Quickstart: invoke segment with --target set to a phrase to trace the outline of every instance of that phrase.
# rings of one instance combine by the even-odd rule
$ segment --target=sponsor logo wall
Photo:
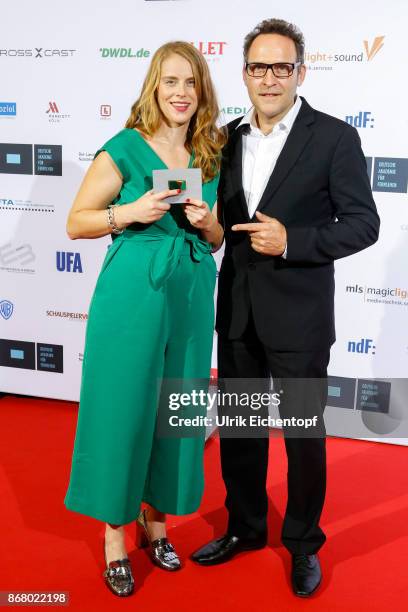
[[[106,0],[89,2],[93,9],[82,14],[80,7],[63,9],[43,20],[32,2],[19,0],[2,17],[5,35],[0,43],[0,69],[4,84],[0,107],[0,390],[72,400],[78,400],[87,315],[96,279],[110,239],[70,241],[64,230],[68,211],[96,150],[122,127],[138,94],[153,53],[166,40],[188,39],[207,59],[218,94],[221,125],[247,113],[251,106],[242,81],[242,44],[245,34],[262,19],[275,15],[297,23],[305,33],[307,77],[300,91],[312,106],[346,121],[358,130],[366,157],[368,174],[382,221],[380,242],[366,251],[336,263],[336,309],[337,341],[333,348],[330,369],[329,406],[340,409],[388,413],[393,400],[385,379],[407,378],[408,371],[408,233],[406,85],[400,60],[404,55],[405,2],[396,0],[391,13],[379,0],[349,1],[319,8],[319,17],[299,0],[273,14],[270,3],[263,0],[235,9],[216,0],[179,2],[126,0],[117,16],[113,15]],[[375,404],[370,400],[376,388],[382,399]],[[112,34],[116,20],[121,36]],[[212,372],[217,366],[214,351]],[[98,14],[98,28],[92,21]],[[218,265],[222,255],[215,255]]]

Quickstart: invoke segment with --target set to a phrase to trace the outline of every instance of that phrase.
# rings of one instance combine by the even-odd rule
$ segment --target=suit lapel
[[[248,208],[243,188],[242,177],[242,166],[243,144],[242,128],[239,128],[234,130],[234,131],[230,138],[231,155],[230,160],[231,180],[234,190],[234,194],[236,197],[246,222],[249,222]]]
[[[298,159],[312,135],[312,131],[309,126],[314,122],[314,115],[313,110],[302,97],[302,104],[297,117],[288,136],[284,146],[278,158],[274,169],[270,177],[256,210],[260,211],[268,204],[278,188],[288,175]]]

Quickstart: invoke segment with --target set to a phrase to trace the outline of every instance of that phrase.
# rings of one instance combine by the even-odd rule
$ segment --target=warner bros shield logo
[[[8,320],[12,315],[14,308],[13,304],[9,301],[7,300],[4,300],[0,301],[0,314],[4,319]]]

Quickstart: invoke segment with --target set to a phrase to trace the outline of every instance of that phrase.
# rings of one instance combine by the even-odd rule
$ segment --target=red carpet
[[[102,523],[65,510],[63,502],[68,480],[77,409],[76,404],[48,400],[21,398],[7,396],[0,400],[1,432],[1,552],[0,591],[70,591],[70,610],[139,610],[144,612],[170,610],[180,612],[208,610],[232,612],[251,610],[291,611],[301,609],[329,611],[350,609],[403,611],[408,609],[408,448],[339,439],[328,439],[328,487],[325,510],[321,521],[329,540],[320,553],[325,583],[312,599],[304,600],[294,597],[289,588],[289,555],[280,544],[279,536],[285,501],[285,481],[286,463],[282,438],[271,439],[269,478],[270,514],[270,545],[261,551],[242,554],[228,564],[205,568],[198,567],[188,560],[189,553],[210,538],[223,532],[226,516],[223,506],[224,491],[219,469],[218,440],[209,441],[206,451],[206,492],[199,513],[185,517],[170,517],[169,534],[185,562],[185,569],[172,575],[152,566],[144,550],[134,550],[132,529],[128,528],[128,546],[137,586],[135,595],[127,599],[114,598],[102,582]]]

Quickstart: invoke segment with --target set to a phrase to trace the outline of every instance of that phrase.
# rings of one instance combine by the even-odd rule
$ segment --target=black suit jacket
[[[265,344],[277,351],[309,351],[330,346],[335,340],[334,313],[334,260],[353,254],[375,243],[379,233],[379,219],[371,191],[365,160],[357,130],[340,120],[315,110],[302,97],[302,105],[257,208],[264,213],[278,219],[287,228],[287,258],[261,255],[252,249],[247,232],[231,232],[232,224],[258,220],[255,216],[250,220],[242,185],[242,127],[236,129],[241,117],[228,124],[229,140],[224,150],[218,194],[218,203],[225,230],[225,251],[219,275],[216,330],[231,339],[240,337],[245,329],[251,306],[258,335]]]

